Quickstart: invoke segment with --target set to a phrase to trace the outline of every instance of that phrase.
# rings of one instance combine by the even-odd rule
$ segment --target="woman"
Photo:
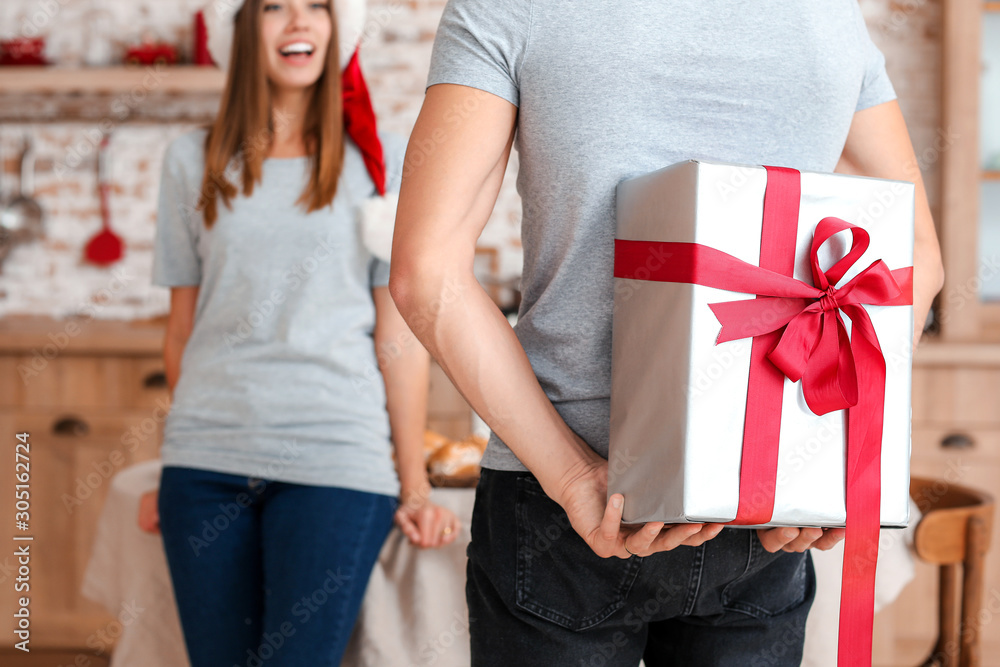
[[[395,137],[377,134],[355,53],[341,75],[342,44],[356,45],[364,2],[221,0],[207,10],[213,56],[224,67],[231,60],[218,118],[210,128],[183,136],[171,143],[164,161],[154,259],[154,283],[171,287],[171,305],[164,350],[167,378],[175,397],[165,428],[162,478],[158,498],[159,520],[191,665],[338,665],[355,620],[369,575],[394,518],[414,544],[431,548],[453,541],[459,528],[454,514],[430,504],[422,451],[429,358],[407,329],[387,292],[388,264],[363,246],[359,215],[378,208],[366,202],[371,194],[398,190],[402,145]],[[141,524],[156,525],[152,497],[145,500]]]
[[[437,32],[425,101],[411,138],[412,148],[446,136],[403,180],[394,244],[391,289],[404,317],[493,432],[485,457],[474,511],[467,586],[473,666],[546,665],[660,666],[798,665],[805,621],[814,589],[808,547],[828,549],[843,538],[843,530],[783,528],[755,531],[708,525],[621,525],[623,496],[607,496],[615,187],[621,180],[692,158],[843,172],[917,183],[913,314],[920,325],[943,279],[939,249],[917,163],[881,54],[870,40],[856,0],[726,2],[722,0],[631,0],[620,2],[449,0]],[[475,281],[471,270],[474,245],[495,201],[515,137],[519,153],[518,189],[523,201],[522,235],[525,259],[519,320],[514,332]],[[424,314],[446,288],[463,290],[464,298]]]

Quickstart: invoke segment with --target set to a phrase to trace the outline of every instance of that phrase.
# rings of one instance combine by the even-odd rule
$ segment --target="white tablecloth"
[[[159,459],[135,465],[121,471],[112,478],[107,498],[98,522],[93,551],[83,581],[83,595],[103,605],[111,614],[118,616],[127,605],[136,611],[126,616],[132,620],[123,626],[112,655],[111,667],[184,667],[189,665],[183,639],[161,537],[141,531],[137,524],[139,498],[142,494],[158,487],[161,465]]]
[[[382,550],[367,591],[355,631],[341,667],[467,667],[469,663],[468,615],[464,595],[466,554],[474,493],[472,489],[433,489],[431,500],[456,512],[463,526],[455,543],[438,550],[414,549],[398,529],[394,528]],[[112,667],[183,667],[188,665],[161,538],[141,531],[136,522],[140,495],[157,487],[160,473],[159,460],[142,463],[123,470],[114,477],[99,521],[93,554],[85,574],[83,595],[102,604],[109,612],[123,619],[122,630],[112,657]],[[830,552],[814,552],[818,584],[817,596],[807,627],[804,667],[835,667],[842,554],[842,547]],[[904,531],[884,531],[877,585],[877,607],[891,602],[912,576],[913,568]]]
[[[368,586],[356,628],[344,657],[342,667],[404,667],[432,665],[436,667],[468,667],[470,663],[468,613],[465,598],[466,548],[470,539],[470,524],[475,493],[474,489],[432,489],[431,501],[455,512],[463,526],[454,543],[440,549],[426,550],[414,548],[398,528],[392,530],[382,550]]]

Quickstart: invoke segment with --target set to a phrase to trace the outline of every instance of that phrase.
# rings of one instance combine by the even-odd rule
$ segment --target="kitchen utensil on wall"
[[[108,147],[111,135],[105,134],[100,144],[98,152],[98,186],[102,223],[102,230],[88,242],[85,248],[85,259],[97,265],[106,265],[116,262],[123,256],[123,241],[110,228],[110,207],[109,200],[110,184],[109,180],[110,170],[110,161]]]
[[[4,169],[4,161],[2,149],[2,140],[0,140],[0,270],[2,270],[2,264],[5,259],[12,249],[17,243],[16,235],[6,228],[5,224],[6,218],[6,210],[5,199],[3,195],[2,182],[2,177]]]
[[[114,18],[110,10],[104,7],[106,3],[101,0],[92,0],[84,16],[85,26],[85,42],[84,61],[87,66],[94,67],[105,67],[112,64],[115,56],[114,49]]]
[[[0,230],[0,273],[2,273],[2,265],[8,255],[16,244],[16,240],[8,233],[6,231]]]
[[[5,168],[4,157],[5,155],[3,145],[2,134],[0,134],[0,219],[1,221],[7,198],[5,196],[3,183],[5,179]]]
[[[19,197],[0,202],[0,262],[8,255],[14,246],[27,240],[27,235],[24,228],[25,217],[23,209],[18,202]],[[0,154],[0,172],[2,172],[5,165],[2,154]]]
[[[33,197],[33,183],[35,159],[32,139],[26,135],[20,161],[20,194],[10,202],[4,210],[9,217],[4,223],[4,227],[16,235],[19,242],[28,242],[42,238],[44,234],[44,220],[42,208]]]

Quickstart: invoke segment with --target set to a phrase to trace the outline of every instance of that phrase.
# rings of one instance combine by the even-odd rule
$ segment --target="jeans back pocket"
[[[534,477],[526,476],[518,479],[515,510],[517,529],[517,551],[515,603],[519,608],[570,630],[585,630],[598,624],[623,607],[641,565],[641,558],[620,559],[615,557],[605,559],[598,556],[573,529],[564,510],[546,495]]]
[[[722,592],[722,603],[725,608],[762,619],[780,615],[808,601],[811,605],[811,595],[814,584],[814,577],[809,553],[767,552],[761,544],[756,529],[750,529],[749,535],[751,554],[746,571],[727,585]]]

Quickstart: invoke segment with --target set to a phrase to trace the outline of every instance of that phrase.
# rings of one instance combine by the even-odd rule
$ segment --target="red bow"
[[[834,287],[870,246],[870,236],[866,230],[836,218],[824,218],[816,227],[810,257],[814,285],[734,260],[726,268],[740,283],[739,291],[757,294],[761,298],[712,304],[710,308],[723,326],[718,338],[719,343],[747,337],[755,337],[784,328],[778,343],[766,356],[792,381],[801,381],[805,399],[811,410],[819,415],[856,406],[858,402],[858,384],[854,350],[863,338],[879,352],[879,344],[868,314],[862,305],[900,305],[911,301],[912,268],[890,271],[882,260],[877,260],[840,288]],[[824,272],[819,265],[818,253],[821,246],[834,235],[845,230],[852,232],[852,246],[848,254]],[[850,338],[840,312],[851,318],[854,334]]]
[[[358,58],[359,49],[355,49],[349,62],[342,73],[342,97],[344,129],[361,151],[365,164],[379,195],[385,195],[386,169],[382,145],[378,136],[375,115],[366,83],[363,77]]]

